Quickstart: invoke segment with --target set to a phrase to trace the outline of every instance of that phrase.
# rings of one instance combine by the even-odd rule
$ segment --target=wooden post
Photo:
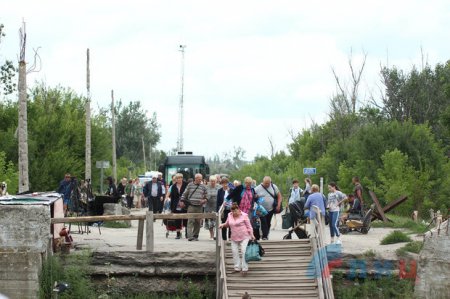
[[[418,221],[418,211],[416,210],[414,211],[413,212],[412,217],[413,221],[417,223]]]
[[[154,219],[153,215],[153,211],[147,211],[146,214],[146,251],[149,252],[154,252],[154,236],[153,223]]]
[[[143,239],[144,223],[144,219],[140,220],[139,219],[138,226],[137,245],[136,248],[138,250],[142,250]]]
[[[383,222],[387,222],[386,216],[384,214],[383,208],[381,206],[376,196],[372,190],[370,190],[369,193],[373,200],[375,204],[379,214],[380,215]]]

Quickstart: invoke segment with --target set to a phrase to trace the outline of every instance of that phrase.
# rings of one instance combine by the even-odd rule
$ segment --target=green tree
[[[134,102],[132,101],[125,107],[120,100],[116,107],[116,132],[117,156],[119,157],[124,156],[135,164],[141,163],[143,160],[143,144],[144,142],[146,152],[149,153],[149,147],[154,149],[158,143],[160,139],[159,125],[157,121],[156,113],[153,113],[151,117],[147,117],[147,112],[141,107],[141,103],[138,101]]]
[[[85,128],[84,124],[85,118],[85,99],[75,93],[71,90],[60,87],[54,88],[48,88],[42,84],[31,90],[31,100],[29,104],[29,145],[30,167],[30,180],[32,190],[54,190],[65,173],[68,172],[84,180],[85,140]],[[103,160],[109,160],[111,156],[111,145],[110,130],[103,115],[99,115],[92,118],[92,161]],[[99,177],[99,170],[93,173],[93,177]]]
[[[5,153],[0,151],[0,182],[6,182],[8,186],[7,190],[9,194],[13,194],[17,193],[18,187],[18,175],[19,175],[16,167],[12,161],[8,161],[7,162]]]
[[[390,202],[404,195],[408,196],[408,200],[394,211],[404,215],[410,215],[413,210],[420,210],[424,201],[428,198],[432,186],[429,181],[429,174],[424,171],[416,171],[408,162],[408,156],[397,150],[387,151],[382,155],[383,167],[378,170],[378,177],[380,184],[376,190],[379,190],[379,193],[383,194],[387,201]]]
[[[17,72],[16,68],[14,66],[13,62],[9,60],[5,60],[1,66],[0,64],[0,96],[2,92],[5,96],[12,93],[16,90],[17,84],[13,82],[13,79]],[[2,39],[5,35],[4,30],[4,25],[0,23],[0,45]]]

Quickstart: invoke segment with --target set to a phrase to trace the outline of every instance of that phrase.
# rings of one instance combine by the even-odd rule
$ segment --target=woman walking
[[[134,203],[136,208],[140,209],[143,207],[145,207],[145,202],[143,199],[143,187],[138,177],[136,178],[135,178],[133,187],[132,192],[134,195]]]
[[[226,199],[230,192],[231,192],[230,188],[229,181],[228,179],[224,177],[221,181],[222,188],[219,189],[217,195],[217,203],[216,212],[220,212],[219,211],[222,205],[224,205],[223,216],[222,214],[221,222],[226,222],[228,215],[230,212],[231,204],[231,200],[229,201]],[[230,235],[229,230],[227,233],[227,228],[222,228],[222,236],[223,240],[227,240],[227,235],[229,236]]]
[[[340,209],[340,205],[346,200],[346,195],[341,192],[335,182],[331,182],[328,186],[329,191],[328,196],[327,208],[329,209],[330,219],[330,224],[329,222],[331,238],[331,243],[334,243],[334,237],[337,237],[335,244],[341,244],[340,233],[338,227],[339,215]]]
[[[235,272],[241,272],[242,276],[246,275],[248,271],[248,265],[245,259],[245,254],[248,242],[255,239],[248,215],[240,210],[238,205],[234,202],[231,207],[231,211],[228,215],[226,223],[220,225],[220,228],[229,227],[231,231],[231,244],[233,257],[234,269]]]
[[[209,183],[206,188],[207,192],[207,202],[204,209],[205,213],[211,213],[216,212],[217,204],[218,191],[220,187],[218,185],[216,176],[211,176],[209,179]],[[216,221],[213,219],[205,219],[204,225],[205,229],[208,229],[210,233],[210,238],[211,240],[215,240],[214,233],[215,235],[214,229],[216,225]]]
[[[180,172],[175,175],[175,184],[173,184],[169,190],[168,196],[170,199],[170,209],[172,213],[187,213],[186,209],[181,207],[180,203],[180,199],[188,184],[183,180],[183,176]],[[187,222],[186,219],[180,219],[175,220],[175,225],[177,234],[176,239],[181,239],[181,230],[183,225],[186,227]]]

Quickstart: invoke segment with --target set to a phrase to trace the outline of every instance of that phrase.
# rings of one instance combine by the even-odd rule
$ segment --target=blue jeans
[[[331,212],[331,211],[329,212],[330,218],[330,224],[329,222],[331,237],[333,237],[336,235],[338,238],[340,235],[338,227],[339,215],[339,211]]]

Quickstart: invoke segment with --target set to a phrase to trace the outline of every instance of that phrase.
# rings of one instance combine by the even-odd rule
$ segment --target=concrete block
[[[11,249],[15,251],[26,251],[45,252],[48,246],[48,237],[50,234],[50,207],[43,205],[12,205],[10,206],[0,205],[0,251]]]

